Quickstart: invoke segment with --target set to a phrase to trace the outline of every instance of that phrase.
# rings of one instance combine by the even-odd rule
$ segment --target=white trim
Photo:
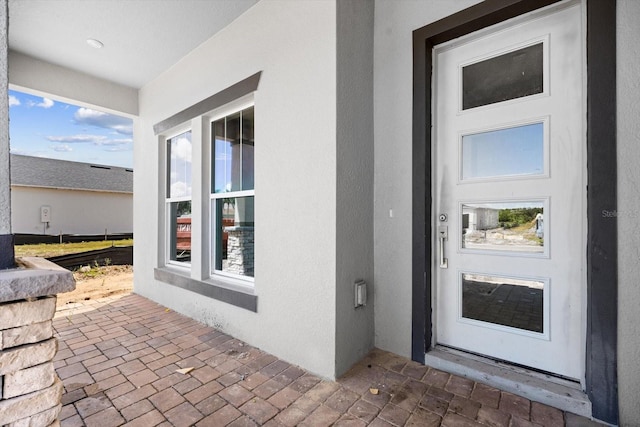
[[[189,127],[185,124],[175,128],[169,135],[173,135],[169,137],[162,135],[160,138],[162,146],[162,156],[164,164],[163,175],[163,187],[161,190],[163,195],[164,207],[163,224],[164,222],[164,256],[163,265],[170,266],[191,270],[191,262],[179,261],[170,259],[173,249],[171,247],[171,225],[169,222],[171,218],[170,208],[172,203],[189,202],[193,205],[193,190],[188,196],[168,197],[167,192],[170,182],[169,174],[171,171],[170,163],[171,159],[167,154],[169,143],[172,139],[179,137],[187,133],[191,132],[191,136],[193,137],[192,123],[188,122]],[[191,171],[191,182],[189,183],[193,189],[193,171]],[[193,154],[191,157],[191,164],[193,164]],[[177,254],[177,241],[176,243],[176,256]],[[193,138],[191,142],[193,147]]]
[[[252,106],[255,106],[254,94],[253,92],[222,106],[203,115],[203,118],[209,121],[210,125],[215,121],[230,115],[241,111]]]

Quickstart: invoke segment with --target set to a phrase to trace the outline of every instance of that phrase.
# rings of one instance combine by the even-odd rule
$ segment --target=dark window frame
[[[615,218],[604,218],[601,214],[602,210],[615,211],[617,207],[616,122],[616,2],[608,0],[587,0],[587,172],[588,176],[587,201],[588,234],[587,247],[587,290],[586,391],[592,404],[592,417],[614,424],[618,424],[617,357],[617,222]],[[412,263],[412,359],[424,363],[426,353],[431,349],[432,335],[432,313],[431,240],[432,228],[431,206],[432,200],[431,151],[432,47],[439,44],[560,1],[556,0],[488,0],[413,31],[413,106]]]

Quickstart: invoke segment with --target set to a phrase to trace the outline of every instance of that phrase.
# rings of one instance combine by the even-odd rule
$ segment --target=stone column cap
[[[57,294],[71,291],[75,289],[75,281],[71,272],[43,258],[37,257],[23,257],[16,260],[18,268],[5,270],[0,270],[0,302],[4,302]]]

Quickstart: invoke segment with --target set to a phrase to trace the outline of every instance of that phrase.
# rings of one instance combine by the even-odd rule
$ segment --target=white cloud
[[[124,145],[117,145],[115,146],[108,146],[102,151],[113,152],[119,152],[132,151],[132,148],[128,146]]]
[[[88,125],[113,130],[119,134],[126,135],[132,135],[133,131],[133,127],[132,120],[127,118],[109,114],[83,107],[78,109],[74,115],[74,119],[77,124],[84,125]]]
[[[82,134],[75,134],[77,135],[59,136],[47,136],[46,139],[53,142],[76,143],[93,143],[98,145],[104,142],[108,138],[100,135]]]
[[[28,102],[29,107],[38,107],[46,109],[50,108],[54,105],[54,101],[48,98],[42,97],[42,102],[38,103],[31,101]]]
[[[174,145],[172,142],[171,151],[171,155],[172,159],[177,159],[181,160],[185,162],[191,163],[192,159],[192,145],[191,141],[184,137],[176,140]]]
[[[42,102],[38,104],[38,106],[46,109],[51,108],[54,104],[54,103],[51,99],[47,98],[43,98],[43,100]]]
[[[13,149],[13,148],[9,151],[13,154],[30,156],[37,157],[46,157],[50,154],[49,153],[42,151],[23,150],[19,149]]]
[[[97,145],[101,145],[114,146],[130,144],[134,141],[133,140],[129,138],[125,138],[127,139],[112,139],[99,142]]]
[[[61,152],[69,152],[73,151],[72,147],[66,144],[61,144],[52,147],[54,151]]]
[[[10,107],[14,106],[18,106],[22,104],[21,103],[19,99],[12,95],[9,95],[9,105]]]
[[[187,186],[186,182],[179,181],[178,182],[172,183],[170,187],[170,193],[171,197],[177,197],[186,196],[191,194],[191,188]]]

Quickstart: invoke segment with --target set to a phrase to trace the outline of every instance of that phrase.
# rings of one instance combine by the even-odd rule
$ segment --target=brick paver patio
[[[55,359],[57,373],[64,383],[63,408],[60,416],[61,426],[185,426],[365,426],[590,426],[596,423],[470,380],[445,373],[380,350],[374,350],[337,382],[326,381],[260,350],[137,295],[128,295],[67,305],[57,312],[54,325],[59,341],[59,351]],[[194,368],[188,373],[176,372],[183,368]]]

